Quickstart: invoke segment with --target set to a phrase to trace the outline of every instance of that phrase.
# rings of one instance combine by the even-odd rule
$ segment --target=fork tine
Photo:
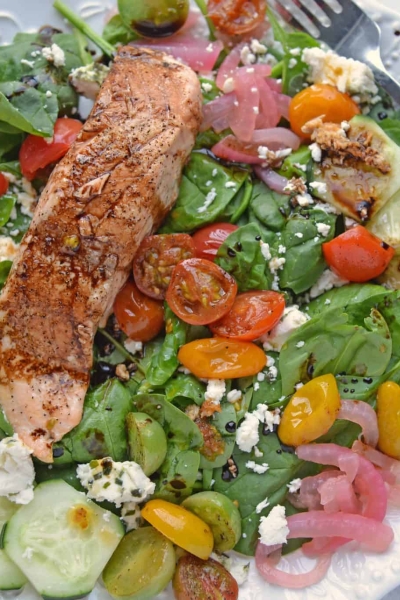
[[[300,4],[302,4],[303,8],[307,10],[310,14],[313,19],[318,21],[321,26],[328,27],[331,25],[331,20],[318,4],[313,0],[299,0]]]
[[[320,32],[318,28],[308,16],[291,0],[275,0],[275,3],[280,5],[285,11],[289,13],[290,17],[296,21],[296,26],[316,38],[320,37]]]
[[[336,0],[324,0],[324,2],[334,13],[339,14],[343,11],[343,8],[340,3]]]

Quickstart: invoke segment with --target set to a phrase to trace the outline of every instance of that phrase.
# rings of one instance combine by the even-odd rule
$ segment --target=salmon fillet
[[[0,300],[0,402],[6,417],[25,444],[44,462],[52,462],[52,443],[59,440],[80,422],[92,364],[93,339],[99,323],[110,314],[115,297],[129,275],[135,253],[141,241],[158,226],[177,198],[182,168],[190,153],[200,126],[202,98],[198,79],[192,70],[160,52],[124,46],[116,58],[89,117],[76,141],[62,161],[56,166],[41,196],[30,227],[23,240]]]

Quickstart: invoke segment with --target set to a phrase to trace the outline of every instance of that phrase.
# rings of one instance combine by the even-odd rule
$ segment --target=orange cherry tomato
[[[4,195],[7,191],[9,186],[9,182],[8,180],[2,172],[0,172],[0,196]]]
[[[123,332],[130,338],[139,341],[145,342],[150,340],[156,336],[162,329],[164,322],[164,312],[162,302],[150,298],[142,293],[136,286],[133,281],[128,281],[118,294],[114,303],[114,313],[118,323]]]
[[[273,291],[251,291],[240,294],[237,296],[231,309],[222,319],[210,325],[210,328],[215,335],[243,341],[252,341],[258,338],[272,329],[282,316],[285,306],[285,301],[283,295]]]
[[[230,310],[237,293],[237,284],[233,277],[216,264],[204,259],[193,258],[180,262],[173,271],[167,292],[166,299],[172,311],[185,322],[195,325],[203,325],[211,323],[219,319]]]
[[[181,347],[178,353],[178,360],[197,377],[211,379],[209,378],[229,379],[255,375],[265,367],[266,363],[266,355],[260,348],[251,342],[233,341],[219,337],[196,340]]]
[[[218,30],[222,33],[229,35],[239,35],[247,33],[253,30],[265,20],[266,6],[265,0],[208,0],[208,15]]]
[[[160,300],[165,298],[166,291],[168,287],[174,267],[181,261],[195,256],[195,245],[191,237],[187,234],[164,234],[150,236],[144,239],[139,248],[135,257],[133,265],[133,271],[135,282],[139,289],[145,294],[149,296]]]
[[[215,223],[202,228],[195,232],[192,237],[196,250],[196,257],[206,259],[213,261],[219,248],[228,236],[234,231],[238,229],[238,226],[230,223]]]
[[[307,122],[320,116],[324,122],[340,123],[349,120],[360,112],[358,105],[353,101],[349,95],[341,92],[336,88],[330,85],[324,84],[314,84],[295,95],[292,99],[289,108],[289,119],[291,128],[295,133],[301,137],[305,137],[302,128]]]
[[[177,565],[173,579],[173,589],[176,600],[237,600],[239,595],[238,584],[231,574],[224,568],[222,564],[212,559],[203,561],[194,556],[187,555],[180,558]]]
[[[362,226],[359,225],[351,228],[329,242],[323,244],[322,246],[324,257],[329,266],[340,276],[345,279],[352,282],[365,282],[375,278],[384,272],[395,253],[394,249],[379,238],[375,236]]]
[[[62,158],[67,152],[81,130],[83,125],[78,119],[60,118],[55,122],[53,137],[51,142],[42,137],[29,134],[22,144],[19,155],[21,170],[24,176],[29,180],[34,179],[39,169],[43,169],[48,165]]]

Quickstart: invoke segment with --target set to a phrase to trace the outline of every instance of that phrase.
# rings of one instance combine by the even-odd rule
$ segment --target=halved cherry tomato
[[[395,253],[394,249],[379,238],[375,236],[362,226],[358,225],[348,230],[332,240],[322,245],[324,257],[329,266],[341,277],[352,282],[365,282],[375,278],[384,272]]]
[[[144,239],[139,248],[135,257],[133,265],[133,271],[135,282],[138,287],[144,294],[157,299],[164,299],[171,277],[172,272],[175,266],[183,260],[191,258],[195,256],[195,244],[191,237],[187,234],[165,234],[150,236]]]
[[[243,341],[252,341],[271,330],[281,318],[285,307],[285,301],[283,295],[273,291],[251,291],[237,295],[231,310],[220,320],[210,325],[210,328],[215,335]]]
[[[213,261],[219,248],[228,236],[234,231],[238,229],[238,226],[230,223],[215,223],[202,228],[192,235],[196,250],[196,255],[198,258],[207,259]]]
[[[295,95],[292,99],[289,108],[289,119],[291,128],[295,133],[301,137],[305,137],[302,128],[307,122],[320,116],[324,122],[340,123],[349,120],[354,116],[360,113],[360,108],[352,99],[349,95],[341,92],[336,88],[330,85],[324,84],[314,84]]]
[[[23,175],[29,180],[34,179],[38,170],[44,168],[48,165],[62,158],[67,152],[81,130],[83,125],[79,120],[67,118],[61,118],[56,121],[54,128],[53,140],[48,142],[45,138],[33,135],[28,135],[24,141],[20,149],[19,158]]]
[[[265,0],[208,0],[208,15],[218,30],[222,33],[229,35],[240,35],[252,31],[265,20],[266,6]]]
[[[0,196],[4,195],[7,191],[9,186],[9,182],[8,180],[3,173],[0,172]]]
[[[205,561],[200,560],[194,556],[187,555],[180,558],[177,565],[173,579],[173,589],[176,600],[237,600],[239,595],[238,584],[231,574],[224,568],[222,564],[212,559]]]
[[[118,294],[114,303],[114,312],[119,325],[122,330],[128,337],[137,341],[147,342],[156,336],[162,329],[164,322],[164,314],[162,302],[157,301],[143,294],[136,286],[133,281],[128,281]]]
[[[377,415],[379,434],[378,448],[387,455],[400,461],[400,386],[396,383],[392,381],[387,381],[379,386],[377,396]]]
[[[166,299],[172,311],[185,322],[195,325],[203,325],[211,323],[219,319],[231,309],[237,293],[237,283],[233,277],[216,264],[204,259],[193,258],[180,262],[173,271],[167,292]]]
[[[202,339],[191,342],[182,346],[178,353],[178,360],[195,375],[200,378],[213,378],[226,379],[243,377],[257,374],[266,365],[266,355],[259,347],[250,342],[234,341],[216,337],[214,338]]]
[[[159,499],[154,499],[146,503],[141,512],[142,517],[152,525],[156,529],[175,544],[205,561],[210,555],[214,545],[214,539],[210,527],[196,515],[182,507],[167,501]]]

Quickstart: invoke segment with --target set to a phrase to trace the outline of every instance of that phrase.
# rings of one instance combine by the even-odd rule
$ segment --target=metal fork
[[[380,57],[380,46],[381,32],[379,26],[370,18],[351,0],[321,0],[298,0],[297,4],[292,0],[273,0],[283,8],[287,22],[294,20],[297,28],[325,42],[331,49],[348,58],[353,58],[367,64],[372,69],[376,81],[392,98],[396,105],[400,107],[400,84],[393,79],[386,70]]]

